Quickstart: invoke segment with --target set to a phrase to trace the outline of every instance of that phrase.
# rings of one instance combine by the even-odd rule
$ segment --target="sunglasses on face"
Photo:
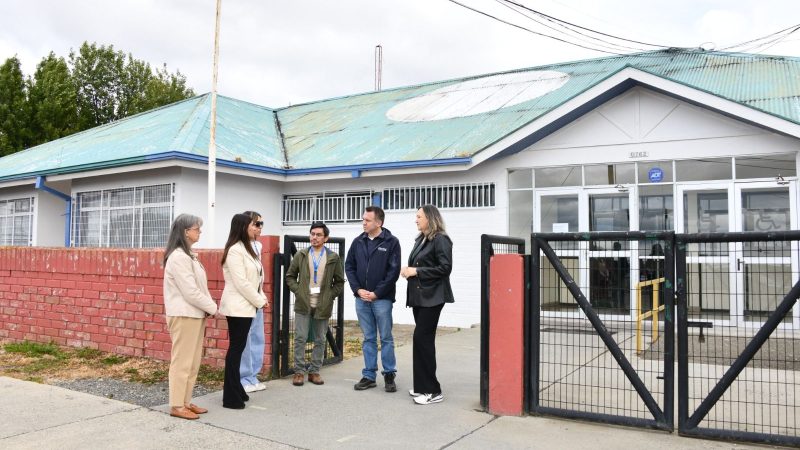
[[[252,223],[259,228],[263,227],[264,222],[262,221],[256,221]]]

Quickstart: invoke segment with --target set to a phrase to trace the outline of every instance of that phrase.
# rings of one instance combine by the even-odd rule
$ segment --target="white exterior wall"
[[[504,159],[504,165],[509,168],[543,167],[564,165],[686,159],[785,153],[796,153],[800,147],[798,139],[783,136],[638,86],[602,105],[523,151]],[[631,152],[647,152],[647,157],[631,158]]]
[[[283,185],[279,182],[250,177],[246,177],[224,173],[216,173],[216,187],[215,236],[203,235],[196,246],[206,248],[223,248],[229,233],[231,217],[235,214],[250,210],[256,211],[262,214],[265,224],[262,230],[262,235],[281,235],[280,213]],[[180,173],[176,194],[175,215],[185,212],[206,218],[208,214],[208,175],[207,171],[183,168]]]
[[[371,190],[379,192],[388,187],[394,187],[472,183],[494,181],[496,185],[496,207],[474,208],[441,209],[450,236],[454,243],[451,282],[454,291],[455,303],[446,305],[441,316],[440,325],[447,326],[469,327],[480,322],[480,235],[484,233],[491,234],[506,234],[507,227],[505,169],[497,164],[486,164],[466,172],[446,173],[439,174],[434,178],[429,175],[416,175],[356,178],[325,181],[295,182],[285,184],[286,194],[329,191]],[[405,266],[417,232],[415,221],[416,209],[399,211],[387,211],[385,225],[400,241],[402,251],[401,258]],[[406,281],[401,277],[397,284],[397,300],[394,310],[394,323],[414,323],[411,309],[405,307],[406,297]],[[345,237],[347,249],[354,238],[363,231],[361,222],[347,224],[335,223],[328,224],[332,236]],[[348,285],[346,286],[345,319],[356,320],[354,301]],[[281,234],[305,235],[309,232],[308,225],[283,227]]]
[[[65,235],[67,203],[64,199],[50,193],[40,190],[36,190],[36,213],[34,216],[34,246],[46,246],[59,247],[64,246],[65,240]],[[45,185],[60,192],[70,195],[71,189],[71,181],[61,181],[59,182],[46,182]]]

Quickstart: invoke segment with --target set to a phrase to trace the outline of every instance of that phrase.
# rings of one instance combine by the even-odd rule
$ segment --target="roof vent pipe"
[[[375,86],[374,91],[381,91],[382,73],[382,47],[380,44],[375,47],[375,65],[374,63]]]
[[[71,229],[71,207],[72,197],[45,185],[45,176],[37,176],[35,184],[35,188],[59,197],[66,202],[65,223],[65,228],[64,247],[70,247],[71,241],[70,231]]]

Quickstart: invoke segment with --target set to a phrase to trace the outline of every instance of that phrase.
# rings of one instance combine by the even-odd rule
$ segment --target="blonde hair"
[[[428,225],[426,230],[421,231],[421,234],[428,240],[432,240],[437,234],[446,234],[444,219],[436,206],[427,203],[419,208],[423,213],[428,221]]]

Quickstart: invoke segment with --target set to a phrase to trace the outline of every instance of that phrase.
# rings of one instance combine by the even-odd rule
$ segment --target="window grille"
[[[34,200],[33,196],[24,198],[5,200],[0,200],[0,245],[7,246],[29,246],[33,245],[33,222]]]
[[[321,221],[335,223],[360,222],[364,209],[372,204],[372,191],[363,191],[361,192],[347,192],[319,193],[284,195],[282,203],[282,225],[296,225],[309,224],[315,221]]]
[[[472,208],[491,207],[495,206],[495,183],[470,183],[468,184],[439,185],[385,188],[383,192],[383,209],[388,210],[404,210],[415,209],[426,204],[432,204],[440,208]]]
[[[174,212],[174,184],[159,185],[84,192],[77,194],[73,202],[73,231],[72,246],[85,247],[151,248],[165,246]]]

